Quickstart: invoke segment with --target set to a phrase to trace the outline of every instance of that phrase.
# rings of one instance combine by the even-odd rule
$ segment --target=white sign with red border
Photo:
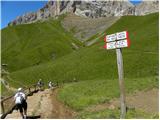
[[[117,37],[116,34],[113,34],[105,36],[105,42],[111,42],[116,41]]]
[[[116,33],[116,34],[117,39],[115,40],[119,40],[126,39],[128,38],[128,32],[126,31],[122,31],[124,32],[120,32]]]
[[[105,44],[107,45],[103,46],[107,49],[115,49],[116,47],[116,42],[110,42],[108,43]]]
[[[105,42],[107,42],[105,46],[103,47],[106,49],[113,49],[120,48],[129,47],[130,46],[130,42],[128,36],[128,32],[126,31],[122,31],[124,32],[120,32],[113,34],[105,36]]]
[[[106,49],[113,49],[120,48],[129,47],[129,40],[127,39],[123,40],[117,41],[106,43],[107,44],[103,47]]]

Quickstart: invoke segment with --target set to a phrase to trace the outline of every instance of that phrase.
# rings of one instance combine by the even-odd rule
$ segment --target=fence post
[[[1,111],[3,115],[5,112],[3,101],[1,101]]]
[[[35,86],[35,92],[36,90],[36,84]]]
[[[29,95],[31,92],[30,87],[29,89]]]

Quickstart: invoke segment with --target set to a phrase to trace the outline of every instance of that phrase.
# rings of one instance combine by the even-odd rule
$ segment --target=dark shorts
[[[20,110],[20,112],[23,112],[23,110],[27,110],[27,102],[25,101],[21,104],[16,104],[16,108]]]

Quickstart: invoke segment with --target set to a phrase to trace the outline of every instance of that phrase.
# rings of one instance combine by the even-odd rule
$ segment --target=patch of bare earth
[[[92,36],[98,33],[101,33],[108,28],[118,20],[119,20],[120,17],[106,17],[96,18],[92,19],[94,18],[89,18],[81,17],[71,13],[66,16],[62,22],[62,26],[68,31],[72,31],[74,34],[74,36],[80,40],[86,41],[84,40],[86,40]]]
[[[75,114],[72,110],[68,108],[63,104],[57,100],[57,91],[59,90],[52,90],[46,89],[48,90],[40,91],[37,93],[33,94],[33,96],[29,96],[27,100],[28,105],[27,116],[31,116],[29,117],[33,118],[37,116],[40,116],[41,119],[46,118],[44,119],[65,118],[73,118],[74,114]],[[7,115],[6,119],[21,119],[21,117],[19,111],[14,110],[12,113]]]
[[[128,107],[131,107],[137,109],[142,110],[148,113],[158,113],[159,111],[159,90],[157,89],[151,89],[153,90],[144,91],[140,91],[135,93],[131,95],[128,95],[126,98],[126,103]],[[118,99],[114,99],[107,103],[97,105],[89,107],[84,110],[89,111],[98,111],[106,109],[114,109],[118,107],[120,107],[120,100]]]
[[[76,112],[74,111],[70,108],[66,106],[61,102],[57,100],[57,94],[59,89],[58,89],[54,90],[54,92],[52,94],[52,100],[53,106],[54,110],[53,108],[54,118],[65,119],[71,118],[69,119],[71,119],[75,117],[76,116]]]

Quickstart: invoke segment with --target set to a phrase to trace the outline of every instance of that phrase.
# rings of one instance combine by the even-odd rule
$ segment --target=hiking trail
[[[27,101],[28,105],[27,114],[28,118],[34,118],[39,117],[41,119],[45,118],[45,119],[61,118],[59,119],[68,118],[73,118],[73,117],[75,114],[75,112],[68,108],[60,102],[57,99],[57,93],[58,89],[52,90],[47,89],[43,91],[39,91],[38,93],[33,94],[33,96],[28,96]],[[6,118],[7,119],[21,119],[21,117],[19,111],[15,110],[12,113],[7,115]]]
[[[43,91],[39,91],[38,93],[33,94],[33,96],[28,96],[27,103],[28,103],[28,107],[27,114],[28,118],[37,118],[35,117],[42,119],[70,119],[75,118],[78,113],[77,113],[70,108],[66,106],[61,102],[57,100],[57,96],[59,88],[53,90],[47,89]],[[126,100],[127,106],[132,107],[133,107],[136,109],[140,109],[148,113],[158,113],[158,89],[155,88],[150,90],[144,91],[140,91],[136,92],[133,94],[127,95]],[[98,111],[106,109],[114,109],[118,107],[119,107],[120,103],[118,98],[115,98],[109,102],[101,104],[90,106],[84,110],[87,112],[87,111],[92,112]],[[6,118],[7,119],[21,119],[21,117],[19,111],[14,110],[12,113],[7,115]]]

